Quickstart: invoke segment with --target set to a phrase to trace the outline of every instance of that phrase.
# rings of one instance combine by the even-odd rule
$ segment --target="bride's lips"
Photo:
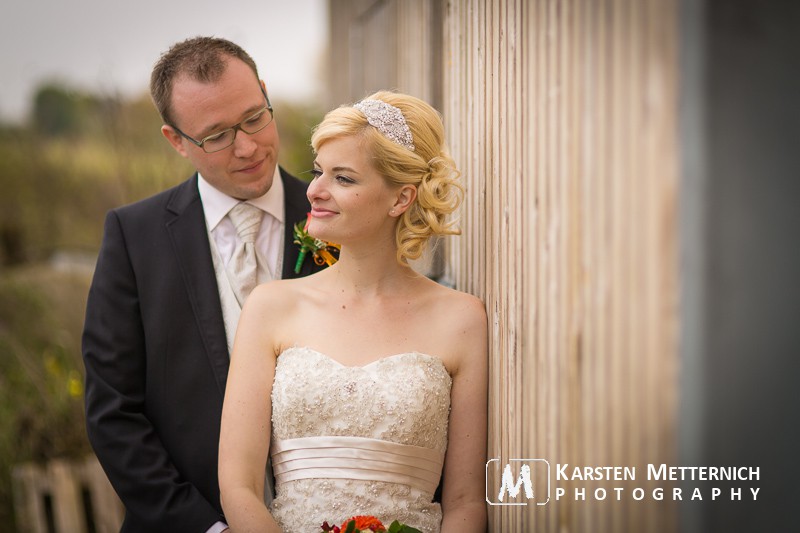
[[[316,207],[312,207],[311,216],[315,218],[325,218],[333,216],[337,214],[336,212],[322,208]]]

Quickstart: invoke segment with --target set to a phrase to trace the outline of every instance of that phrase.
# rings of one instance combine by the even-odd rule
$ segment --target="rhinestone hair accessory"
[[[370,99],[365,99],[355,104],[353,107],[361,111],[367,118],[369,124],[376,128],[386,137],[392,141],[412,151],[416,150],[415,149],[411,132],[402,113],[398,108],[380,100]]]

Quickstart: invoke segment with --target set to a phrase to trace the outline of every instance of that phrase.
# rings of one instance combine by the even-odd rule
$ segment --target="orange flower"
[[[345,531],[349,522],[354,521],[356,530],[361,531],[386,532],[386,529],[379,519],[370,515],[361,515],[357,516],[354,516],[344,521],[340,530]]]

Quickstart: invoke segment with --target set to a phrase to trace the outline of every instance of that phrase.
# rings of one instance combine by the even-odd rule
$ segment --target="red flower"
[[[373,532],[386,532],[386,529],[379,519],[374,516],[368,515],[360,515],[358,516],[354,516],[344,521],[342,525],[340,526],[341,530],[345,530],[351,521],[355,521],[355,527],[357,531],[364,531],[369,530]]]
[[[329,533],[366,533],[370,532],[377,533],[423,533],[419,530],[395,520],[391,523],[388,530],[375,516],[367,515],[354,516],[344,521],[341,526],[332,526],[326,521],[321,525],[322,531]]]

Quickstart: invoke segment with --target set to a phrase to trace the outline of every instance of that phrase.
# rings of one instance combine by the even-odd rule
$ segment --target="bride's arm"
[[[459,362],[453,374],[447,450],[443,474],[443,489],[442,502],[443,518],[441,532],[486,532],[485,472],[487,433],[488,346],[487,335],[487,320],[483,305],[477,298],[465,297],[465,304],[453,317],[460,322]]]
[[[265,467],[269,451],[271,427],[271,391],[276,365],[276,357],[270,332],[277,316],[271,310],[276,303],[269,286],[260,286],[250,295],[242,312],[237,331],[228,376],[222,414],[219,453],[219,479],[222,505],[227,522],[232,532],[280,532],[280,528],[270,514],[264,502]]]

